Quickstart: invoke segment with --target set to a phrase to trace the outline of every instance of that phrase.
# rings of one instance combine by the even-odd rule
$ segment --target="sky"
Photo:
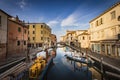
[[[84,30],[89,28],[89,21],[93,19],[99,15],[114,4],[120,0],[0,0],[0,9],[4,10],[6,13],[10,14],[10,15],[15,17],[17,15],[19,16],[20,20],[24,20],[26,23],[28,22],[45,23],[49,25],[51,27],[53,35],[54,34],[56,34],[58,41],[60,40],[60,36],[66,35],[65,34],[67,29],[68,30]]]

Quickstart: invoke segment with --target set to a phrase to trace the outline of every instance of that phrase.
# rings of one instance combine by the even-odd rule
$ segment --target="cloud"
[[[21,0],[18,4],[21,9],[24,9],[26,5],[26,4],[25,0]]]
[[[52,27],[56,26],[59,22],[55,20],[51,20],[53,21],[49,21],[47,24]]]
[[[76,11],[70,15],[66,18],[62,20],[61,25],[63,27],[85,27],[89,25],[89,22],[86,22],[85,19],[87,19],[88,15],[86,15],[83,17],[84,16],[79,13],[81,12]]]
[[[90,8],[86,9],[88,11],[86,12],[85,12],[83,7],[79,6],[81,7],[79,7],[74,11],[72,12],[74,13],[72,13],[65,18],[61,21],[61,26],[64,27],[74,27],[79,28],[77,27],[82,28],[88,28],[89,26],[89,22],[93,16],[93,15],[97,15],[95,14],[99,12],[99,10],[95,10],[97,11],[90,13],[92,12],[88,9]]]
[[[65,18],[61,21],[61,26],[64,27],[78,26],[79,26],[80,22],[79,23],[80,19],[79,21],[81,15],[80,10],[78,7],[75,11],[72,12],[74,13],[72,13]]]
[[[56,27],[61,25],[60,24],[63,19],[62,15],[58,15],[58,16],[51,20],[47,22],[48,25],[52,27]]]
[[[63,26],[74,26],[76,21],[74,17],[74,16],[71,15],[67,17],[67,18],[62,20],[61,25],[61,26],[65,27]]]

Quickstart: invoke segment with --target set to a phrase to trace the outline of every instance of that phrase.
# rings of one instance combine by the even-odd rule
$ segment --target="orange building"
[[[57,41],[56,35],[55,34],[51,34],[51,46],[52,46],[56,45]]]
[[[20,21],[17,15],[16,18],[11,17],[13,18],[9,18],[8,23],[8,56],[11,56],[9,55],[13,56],[17,56],[20,55],[18,56],[24,55],[24,53],[27,48],[28,33],[28,28],[24,23],[24,21]]]

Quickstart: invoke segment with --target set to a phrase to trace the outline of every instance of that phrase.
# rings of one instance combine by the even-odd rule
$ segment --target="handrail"
[[[22,62],[13,67],[8,70],[7,70],[1,74],[0,75],[0,79],[5,78],[3,77],[7,76],[16,70],[24,66],[25,64],[26,63]]]
[[[109,76],[114,77],[118,79],[120,79],[120,75],[112,72],[106,71],[105,73]]]
[[[18,60],[5,65],[4,65],[0,67],[0,74],[11,68],[16,65],[23,61],[25,61],[26,58],[24,57]]]

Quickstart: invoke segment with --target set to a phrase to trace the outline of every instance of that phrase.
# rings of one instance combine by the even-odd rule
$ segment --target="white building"
[[[90,21],[90,26],[91,42],[91,49],[92,51],[100,53],[105,55],[112,56],[116,56],[114,57],[120,56],[120,2],[118,2],[118,3],[114,5],[104,12],[97,17]]]

